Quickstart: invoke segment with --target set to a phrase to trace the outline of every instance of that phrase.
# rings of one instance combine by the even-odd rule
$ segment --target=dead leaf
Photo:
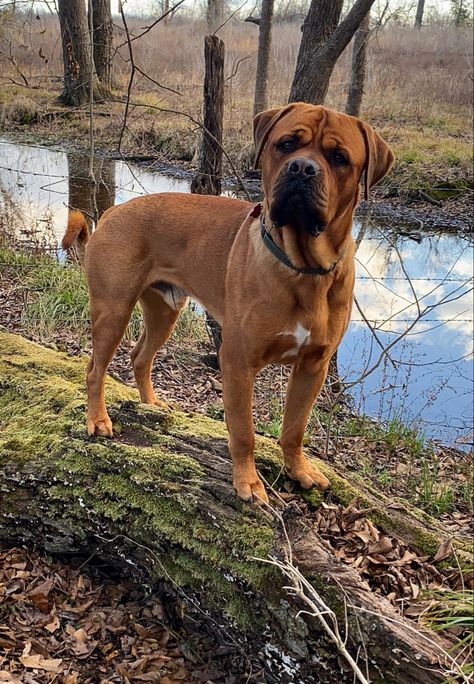
[[[130,677],[131,681],[157,682],[158,684],[163,683],[164,679],[161,674],[162,670],[157,670],[154,672],[150,672],[143,674],[131,675]]]
[[[57,615],[55,615],[50,623],[46,624],[44,628],[48,631],[48,632],[53,633],[60,627],[60,621]]]
[[[62,659],[47,659],[38,653],[34,655],[30,655],[20,656],[20,661],[24,667],[34,669],[40,669],[48,672],[59,673],[62,668]]]
[[[94,599],[90,599],[89,601],[85,602],[85,603],[75,607],[68,607],[68,610],[74,613],[81,615],[87,611],[91,606],[94,602]]]
[[[413,560],[417,559],[418,558],[417,554],[412,552],[407,549],[404,553],[403,557],[401,559],[394,561],[388,561],[388,564],[392,566],[393,567],[399,567],[409,563]]]
[[[50,578],[45,581],[30,591],[27,595],[29,599],[41,612],[45,613],[49,613],[50,607],[49,594],[54,585],[54,578]]]
[[[450,538],[440,544],[434,557],[432,562],[438,562],[447,558],[452,555],[453,551],[452,539]]]
[[[367,530],[353,531],[352,534],[353,534],[360,538],[366,545],[372,537],[371,533],[370,531],[366,529]]]
[[[0,634],[0,648],[7,651],[14,649],[16,646],[16,641],[13,633],[11,633],[11,637],[8,633],[8,635],[4,635]]]
[[[373,554],[375,553],[384,555],[393,549],[393,545],[391,539],[387,537],[382,537],[380,540],[369,544],[368,547],[368,553]]]
[[[66,675],[64,679],[64,684],[78,684],[78,674],[77,672],[73,672],[71,673]]]
[[[0,682],[6,682],[10,684],[22,684],[22,680],[21,678],[14,675],[9,672],[4,670],[0,670]]]

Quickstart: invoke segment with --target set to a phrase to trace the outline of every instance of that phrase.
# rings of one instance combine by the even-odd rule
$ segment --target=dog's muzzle
[[[298,229],[306,232],[313,236],[317,236],[325,227],[320,206],[321,202],[321,170],[317,163],[311,159],[303,157],[299,157],[290,160],[281,174],[274,187],[272,203],[270,209],[270,217],[275,227],[282,227],[286,225],[291,225]]]

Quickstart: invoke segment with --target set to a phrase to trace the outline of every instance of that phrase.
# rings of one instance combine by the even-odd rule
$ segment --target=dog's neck
[[[352,220],[355,206],[350,206],[343,212],[316,237],[302,232],[290,225],[276,228],[268,217],[270,213],[266,201],[261,206],[261,218],[273,241],[296,269],[301,269],[303,273],[310,273],[312,269],[316,275],[321,268],[322,272],[331,272],[344,255],[348,242],[352,239],[351,234]]]

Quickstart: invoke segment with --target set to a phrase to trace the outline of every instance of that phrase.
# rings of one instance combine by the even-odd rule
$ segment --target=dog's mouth
[[[289,225],[314,237],[318,236],[324,229],[326,225],[316,183],[314,178],[308,179],[298,178],[284,172],[279,179],[274,187],[273,198],[270,209],[270,217],[274,225],[279,228]]]

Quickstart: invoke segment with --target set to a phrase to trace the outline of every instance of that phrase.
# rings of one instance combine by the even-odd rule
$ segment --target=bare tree
[[[425,0],[418,0],[414,27],[418,29],[421,29],[424,11],[425,4]]]
[[[464,0],[451,0],[451,11],[453,18],[455,26],[470,26],[472,22],[472,12],[469,3]]]
[[[364,18],[354,37],[351,72],[347,101],[345,110],[348,115],[359,116],[361,107],[366,77],[367,54],[367,50],[370,33],[370,11]]]
[[[163,20],[164,25],[169,24],[171,18],[171,14],[168,14],[170,9],[170,4],[169,0],[162,0],[161,5],[161,13],[162,15],[166,15]]]
[[[83,0],[58,0],[58,11],[60,24],[63,53],[64,77],[63,91],[59,99],[64,104],[68,106],[79,106],[90,101],[90,78],[92,67],[91,62],[92,58],[85,4]],[[94,87],[94,96],[101,98],[102,94],[97,82]]]
[[[255,92],[253,113],[255,115],[267,108],[267,94],[268,76],[271,45],[271,37],[273,16],[274,4],[274,0],[262,0],[261,11],[261,15],[259,23],[259,40],[257,64]]]
[[[303,25],[303,34],[297,61],[294,79],[290,91],[289,102],[298,101],[305,101],[317,104],[323,104],[326,96],[332,71],[339,57],[347,46],[375,0],[357,0],[343,21],[338,25],[339,18],[342,10],[343,0],[312,0],[308,14]]]
[[[205,39],[205,77],[204,81],[203,132],[197,176],[192,179],[191,188],[191,193],[221,195],[221,184],[223,149],[222,144],[224,106],[224,71],[225,49],[224,42],[214,35],[207,35]],[[211,340],[218,355],[222,341],[222,331],[218,322],[206,310],[206,325]],[[217,359],[212,362],[217,367],[218,363]]]
[[[95,67],[98,79],[106,88],[110,88],[112,80],[112,61],[113,25],[111,11],[111,4],[110,0],[88,0],[92,3],[93,43],[93,52]]]

